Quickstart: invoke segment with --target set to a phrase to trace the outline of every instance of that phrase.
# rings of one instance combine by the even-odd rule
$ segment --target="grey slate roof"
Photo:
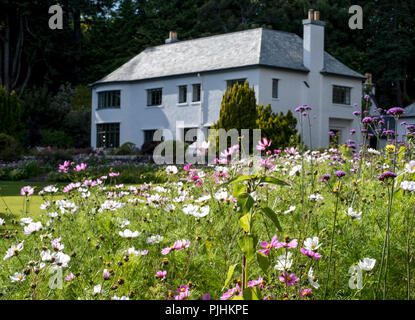
[[[242,31],[167,44],[148,48],[113,72],[102,79],[92,84],[92,86],[105,83],[139,81],[158,78],[224,70],[228,69],[255,66],[265,66],[288,69],[303,72],[309,71],[303,64],[303,40],[296,34],[261,28]],[[339,75],[364,79],[362,75],[352,70],[325,52],[325,64],[323,72]]]
[[[402,116],[401,114],[401,118],[410,118],[415,117],[415,103],[414,103],[410,105],[405,108],[405,112]]]

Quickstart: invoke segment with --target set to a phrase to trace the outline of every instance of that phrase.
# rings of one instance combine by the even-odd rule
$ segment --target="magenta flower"
[[[182,250],[190,246],[190,241],[188,238],[187,240],[183,239],[175,242],[172,246],[164,248],[161,252],[163,255],[167,255],[169,253],[174,250]]]
[[[311,250],[306,250],[308,249],[301,248],[300,250],[302,254],[303,254],[309,257],[319,260],[322,256],[322,255],[318,253]]]
[[[70,161],[68,160],[66,161],[64,161],[64,163],[59,165],[59,172],[62,173],[60,172],[68,173],[69,168],[70,164]]]
[[[312,289],[310,288],[305,289],[300,291],[300,296],[303,298],[305,298],[312,295]]]
[[[115,177],[120,175],[120,173],[119,172],[115,173],[116,172],[110,172],[109,175],[111,177]]]
[[[232,297],[238,295],[242,295],[242,291],[238,284],[233,288],[228,290],[228,291],[224,293],[220,300],[227,300]]]
[[[403,114],[404,112],[405,114],[405,110],[403,108],[397,107],[395,107],[390,109],[387,112],[388,115],[398,116]]]
[[[73,169],[77,172],[83,171],[86,170],[87,165],[84,163],[79,164],[81,165],[76,165],[75,169]]]
[[[159,270],[158,272],[157,270],[156,277],[162,278],[165,278],[167,274],[167,271],[163,271]]]
[[[259,285],[260,290],[261,289],[265,286],[263,278],[260,275],[259,278],[256,280],[249,281],[247,284],[248,287],[254,287]]]
[[[342,171],[336,171],[335,174],[336,177],[340,179],[342,177],[346,175],[346,172]]]
[[[189,171],[191,166],[191,164],[186,164],[184,167],[184,171]]]
[[[285,270],[279,277],[279,280],[282,282],[286,283],[287,286],[291,286],[297,284],[295,283],[299,281],[299,278],[293,273],[292,272],[289,276],[288,274]]]
[[[65,281],[69,282],[75,279],[75,275],[72,273],[71,273],[65,277]]]
[[[34,191],[34,190],[35,189],[30,186],[26,186],[22,188],[21,187],[20,194],[23,196],[29,197],[29,196],[33,195]]]
[[[267,138],[264,137],[262,140],[262,142],[260,141],[258,141],[256,148],[256,149],[260,151],[264,151],[269,147],[271,146],[272,140],[268,141]]]
[[[258,250],[258,252],[263,253],[266,257],[271,249],[271,248],[276,247],[278,244],[278,239],[276,235],[272,238],[272,239],[270,243],[264,241],[259,244],[265,249]]]
[[[298,244],[298,243],[297,239],[293,239],[293,240],[287,243],[288,242],[281,242],[277,243],[276,248],[296,248]]]
[[[382,181],[390,179],[393,179],[397,177],[397,174],[394,173],[390,171],[387,171],[383,173],[378,177],[378,180]]]

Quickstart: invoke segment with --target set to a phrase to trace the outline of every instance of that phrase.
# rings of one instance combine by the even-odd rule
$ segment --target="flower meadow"
[[[294,147],[283,150],[272,149],[272,142],[265,138],[256,145],[264,156],[231,161],[230,157],[239,152],[239,146],[233,146],[222,153],[216,164],[203,166],[190,165],[180,166],[171,165],[162,167],[163,183],[124,184],[117,181],[121,173],[110,169],[105,176],[88,176],[87,164],[64,162],[56,170],[64,174],[76,173],[76,180],[62,187],[51,185],[39,190],[34,184],[21,188],[22,209],[13,213],[4,201],[0,224],[0,299],[75,299],[122,300],[135,299],[174,300],[235,300],[414,299],[414,257],[415,171],[411,145],[402,145],[394,135],[384,150],[368,149],[365,144],[359,149],[351,142],[341,147],[318,151],[303,151]],[[30,201],[33,196],[42,196],[41,216],[31,214]],[[379,118],[362,121],[363,142],[369,128],[383,120]],[[299,111],[304,118],[308,109],[304,108]]]

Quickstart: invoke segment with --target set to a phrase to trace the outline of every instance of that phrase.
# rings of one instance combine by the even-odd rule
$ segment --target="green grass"
[[[31,196],[30,199],[28,209],[29,215],[32,217],[37,217],[41,214],[40,205],[42,202],[42,198],[36,195],[42,188],[52,183],[48,182],[32,182],[28,181],[24,182],[18,181],[0,181],[0,218],[9,217],[18,218],[24,214],[23,203],[24,205],[24,198],[20,194],[20,189],[25,186],[29,185],[33,187],[37,187],[35,190],[35,195]]]

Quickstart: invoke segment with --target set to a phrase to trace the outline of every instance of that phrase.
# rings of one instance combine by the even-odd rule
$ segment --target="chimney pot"
[[[314,9],[309,9],[308,14],[308,19],[313,20],[314,16]]]
[[[314,11],[314,20],[319,21],[320,19],[320,12],[318,11]]]
[[[170,31],[169,34],[169,38],[165,40],[166,45],[167,44],[177,42],[179,41],[177,36],[177,32],[175,31]]]

